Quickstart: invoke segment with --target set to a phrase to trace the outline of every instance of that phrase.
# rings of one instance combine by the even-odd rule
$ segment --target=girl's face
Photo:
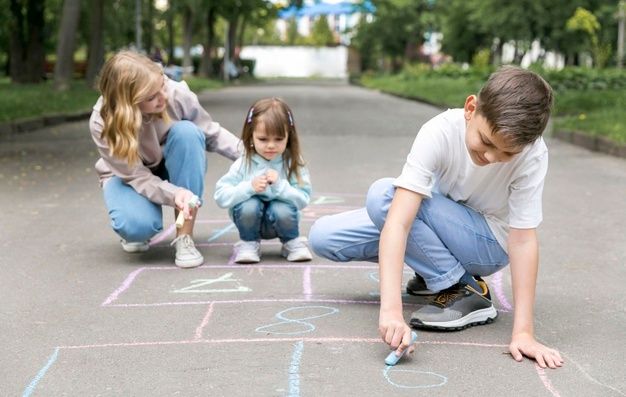
[[[282,155],[286,148],[288,141],[288,136],[280,137],[276,135],[268,135],[266,132],[264,123],[259,120],[252,135],[254,148],[255,152],[268,161]]]
[[[165,83],[165,78],[162,78],[161,86],[150,92],[146,99],[139,104],[139,108],[142,113],[147,115],[152,114],[158,114],[164,111],[167,103],[167,99]]]

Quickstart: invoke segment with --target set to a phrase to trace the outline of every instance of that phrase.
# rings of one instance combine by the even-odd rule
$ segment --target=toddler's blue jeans
[[[483,215],[466,206],[437,193],[433,193],[433,198],[423,199],[417,216],[409,232],[405,254],[405,263],[424,279],[430,290],[439,291],[456,284],[466,271],[473,275],[486,276],[496,272],[508,264],[508,256],[494,237]],[[373,183],[367,194],[366,207],[360,209],[320,218],[315,222],[310,231],[309,242],[314,252],[318,255],[334,261],[365,261],[378,262],[379,239],[395,190],[392,178],[384,178]]]
[[[270,239],[278,237],[282,244],[299,236],[299,213],[297,209],[294,205],[279,200],[265,201],[261,200],[258,196],[252,196],[251,198],[234,206],[232,210],[233,221],[239,231],[240,239],[244,241],[258,241],[262,239]]]
[[[205,135],[196,125],[189,121],[178,121],[173,124],[169,130],[163,150],[163,162],[155,174],[175,185],[189,190],[202,199],[204,189],[204,178],[207,166],[206,161]],[[145,242],[163,229],[162,210],[162,206],[152,202],[118,177],[114,176],[105,183],[103,188],[104,198],[113,230],[128,242]]]

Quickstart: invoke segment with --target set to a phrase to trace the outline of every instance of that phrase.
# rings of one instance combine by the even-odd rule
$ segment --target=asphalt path
[[[512,325],[512,302],[509,269],[488,278],[499,316],[494,323],[457,332],[419,332],[416,352],[391,368],[383,363],[389,351],[377,334],[378,305],[377,268],[373,263],[339,264],[316,258],[310,263],[291,264],[281,258],[277,240],[262,242],[263,261],[255,266],[232,265],[232,245],[239,238],[225,211],[212,202],[215,180],[227,170],[230,161],[210,153],[204,205],[198,219],[195,239],[206,259],[204,267],[186,271],[173,266],[173,211],[165,210],[165,231],[156,237],[148,253],[131,255],[122,251],[117,236],[111,231],[93,166],[97,156],[85,120],[3,138],[0,142],[0,204],[3,209],[0,225],[0,291],[3,303],[0,316],[0,396],[336,396],[395,395],[578,396],[626,396],[626,265],[626,161],[549,139],[550,165],[544,196],[544,222],[540,228],[541,258],[535,310],[535,332],[541,341],[562,351],[566,364],[559,370],[540,369],[530,359],[518,364],[506,353]],[[301,230],[305,236],[316,218],[362,206],[368,186],[379,177],[398,176],[419,126],[441,109],[337,82],[233,86],[200,95],[204,107],[223,125],[238,135],[248,106],[261,97],[280,96],[291,104],[314,186],[313,203],[302,212]],[[405,317],[421,303],[415,298],[405,297]]]

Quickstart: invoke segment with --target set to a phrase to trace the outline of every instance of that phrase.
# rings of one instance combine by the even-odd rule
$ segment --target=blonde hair
[[[138,105],[147,99],[149,95],[161,86],[163,73],[162,68],[147,57],[138,53],[130,51],[120,51],[107,61],[100,72],[99,81],[99,89],[103,100],[100,112],[104,125],[101,137],[107,141],[111,155],[126,160],[130,166],[140,161],[138,135],[141,128],[143,117]],[[170,121],[166,109],[156,116],[168,121]]]
[[[242,142],[244,146],[246,163],[249,168],[251,165],[251,159],[255,151],[253,147],[253,133],[258,124],[262,122],[268,135],[282,138],[287,137],[287,144],[283,157],[283,166],[289,180],[294,176],[299,184],[302,184],[300,172],[299,168],[305,165],[301,155],[300,145],[295,125],[293,114],[287,104],[279,98],[274,97],[259,100],[250,107],[243,127],[242,136]]]

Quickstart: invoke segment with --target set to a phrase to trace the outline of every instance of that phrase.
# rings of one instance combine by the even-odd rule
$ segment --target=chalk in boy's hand
[[[200,200],[198,196],[194,195],[193,195],[188,202],[188,205],[190,209],[198,207],[200,204]],[[180,210],[176,220],[176,228],[181,228],[183,225],[185,220],[184,215],[184,211]]]
[[[412,345],[417,341],[417,333],[413,330],[411,333],[411,341],[408,347],[404,350],[402,352],[400,355],[397,355],[395,350],[393,351],[386,357],[385,362],[386,365],[392,366],[397,364],[401,357],[403,357],[410,347]]]

